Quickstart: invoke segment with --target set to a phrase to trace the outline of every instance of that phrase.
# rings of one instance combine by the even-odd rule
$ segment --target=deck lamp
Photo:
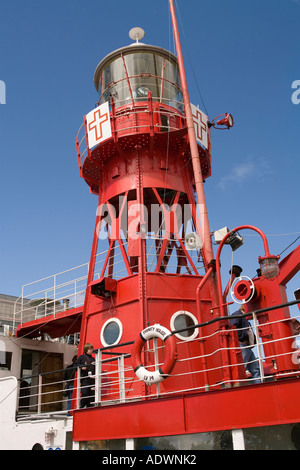
[[[228,228],[224,226],[224,228],[214,232],[215,242],[219,245],[223,239],[226,235],[228,236],[225,242],[225,244],[229,244],[231,246],[232,250],[233,251],[237,250],[244,242],[244,240],[239,233],[235,232],[230,232]]]
[[[266,278],[267,279],[273,279],[277,277],[279,273],[279,267],[278,262],[279,256],[269,254],[263,257],[259,257],[258,259],[262,276]]]
[[[221,126],[225,126],[225,128],[230,129],[234,124],[233,116],[231,114],[227,113],[220,115],[215,118],[210,122],[208,122],[208,128],[213,127],[216,129],[225,129],[222,127],[216,127],[216,125]],[[221,118],[221,117],[223,118],[218,120],[216,119]]]
[[[226,113],[224,118],[220,120],[217,121],[217,125],[223,125],[227,127],[228,129],[232,127],[233,127],[234,123],[233,118],[231,114]]]
[[[237,233],[231,233],[226,243],[227,243],[231,246],[232,250],[233,251],[237,250],[244,242],[244,239]]]

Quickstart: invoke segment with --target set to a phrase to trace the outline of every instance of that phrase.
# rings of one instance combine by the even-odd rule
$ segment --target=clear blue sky
[[[98,198],[91,195],[85,182],[79,177],[74,140],[83,116],[93,108],[98,98],[93,83],[93,75],[98,62],[111,51],[131,43],[127,33],[134,26],[141,26],[146,32],[143,42],[174,50],[167,0],[116,0],[110,3],[97,0],[15,0],[1,1],[0,58],[0,79],[6,83],[6,105],[0,105],[1,200],[0,221],[0,293],[19,295],[24,284],[86,262],[89,258]],[[233,113],[235,125],[231,131],[212,131],[212,176],[205,184],[211,229],[249,224],[257,226],[269,235],[270,253],[279,254],[300,235],[299,208],[300,105],[292,104],[292,83],[300,78],[300,0],[178,0],[183,51],[187,70],[191,101],[203,108],[200,91],[211,119],[225,112]],[[235,253],[234,262],[244,268],[243,274],[253,277],[258,267],[257,259],[263,252],[261,240],[248,232],[243,247]],[[222,263],[227,274],[231,261],[231,251],[228,246]],[[293,300],[292,292],[299,286],[299,277],[289,284],[288,299]],[[299,241],[284,254],[298,245]]]

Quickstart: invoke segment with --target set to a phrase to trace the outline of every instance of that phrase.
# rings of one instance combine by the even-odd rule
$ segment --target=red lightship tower
[[[100,99],[95,108],[84,117],[84,136],[76,138],[80,174],[99,199],[81,327],[79,353],[87,341],[95,347],[96,369],[95,408],[74,411],[74,440],[81,441],[129,438],[214,431],[231,428],[230,419],[233,427],[254,426],[256,421],[275,424],[259,406],[258,413],[242,413],[229,404],[247,401],[254,390],[241,386],[238,397],[233,397],[233,387],[247,380],[236,329],[229,323],[226,299],[229,290],[233,288],[237,302],[246,304],[246,311],[263,309],[258,320],[266,353],[265,365],[274,377],[292,375],[290,388],[283,389],[282,396],[295,396],[298,384],[299,364],[291,359],[293,348],[288,309],[285,305],[287,301],[283,286],[299,269],[299,248],[278,266],[278,257],[270,255],[266,238],[260,230],[248,225],[239,227],[222,236],[217,254],[214,258],[204,192],[203,183],[211,174],[211,161],[209,128],[216,125],[201,110],[190,104],[173,1],[169,0],[177,52],[177,57],[165,49],[141,43],[145,32],[139,28],[132,29],[129,36],[136,42],[111,53],[100,62],[95,71],[94,83]],[[220,270],[220,255],[225,243],[229,243],[234,251],[238,242],[237,230],[254,229],[262,237],[265,254],[260,259],[262,276],[249,280],[241,277],[241,268],[234,267],[223,293]],[[277,424],[297,421],[292,411],[277,419]],[[216,123],[230,127],[234,124],[230,114]],[[223,409],[211,422],[211,412],[216,406]],[[157,415],[168,415],[168,420],[157,423]],[[276,313],[270,314],[266,308],[276,304]],[[257,401],[265,398],[264,383]],[[265,375],[260,360],[261,377]],[[272,341],[280,341],[276,347]]]
[[[96,68],[93,82],[100,97],[96,107],[85,116],[76,140],[78,161],[80,174],[98,200],[98,204],[84,305],[77,305],[19,325],[15,336],[35,337],[44,333],[55,339],[80,331],[79,353],[83,352],[84,343],[93,343],[95,367],[92,407],[80,409],[80,368],[73,392],[73,440],[87,447],[91,441],[100,449],[113,449],[122,440],[123,449],[141,449],[147,438],[156,449],[156,438],[169,436],[171,449],[202,448],[203,434],[211,433],[208,448],[227,448],[227,437],[231,432],[229,448],[247,448],[244,438],[249,430],[255,437],[264,434],[263,442],[277,449],[276,435],[286,439],[286,447],[300,448],[300,416],[297,402],[299,393],[300,363],[296,340],[300,325],[290,314],[289,307],[300,302],[298,289],[293,302],[287,300],[286,285],[300,270],[300,245],[279,262],[279,256],[270,254],[267,238],[259,228],[246,224],[230,230],[226,227],[215,232],[215,242],[219,245],[214,256],[203,185],[211,175],[210,129],[234,125],[230,113],[209,121],[208,116],[190,102],[173,0],[169,0],[177,57],[165,49],[141,43],[145,32],[135,27],[129,33],[133,43],[107,55]],[[261,238],[263,251],[258,258],[257,277],[241,276],[242,268],[232,265],[226,285],[221,280],[221,255],[226,244],[234,251],[244,242],[240,234],[244,230],[254,230]],[[238,306],[243,305],[246,313],[239,316],[251,319],[257,346],[240,344],[238,330],[232,324],[228,309],[228,293]],[[257,355],[246,361],[245,349],[253,347]],[[250,363],[259,365],[259,377],[252,377]],[[276,433],[268,432],[276,426]]]
[[[111,53],[100,62],[95,72],[94,83],[100,95],[99,106],[84,118],[87,147],[86,156],[81,154],[77,138],[78,157],[80,173],[90,187],[91,192],[99,196],[99,201],[81,332],[81,343],[90,342],[98,349],[132,341],[142,330],[156,323],[170,330],[191,326],[211,317],[211,287],[208,282],[203,317],[198,316],[196,304],[196,290],[213,257],[204,201],[196,205],[195,187],[201,183],[195,181],[187,120],[177,58],[165,49],[140,43],[144,31],[134,28],[130,34],[137,42]],[[211,159],[207,117],[197,107],[192,107],[193,132],[198,131],[197,158],[201,178],[206,179],[211,175]],[[191,329],[178,335],[183,345],[178,351],[179,357],[199,350],[199,344],[186,341],[198,335],[198,329]],[[151,392],[149,385],[135,381],[125,396],[147,395]],[[206,385],[205,375],[186,379],[185,387]],[[162,388],[171,391],[179,388],[173,376],[162,384]],[[103,238],[107,238],[109,247],[104,259],[98,260],[103,249]],[[148,350],[145,366],[153,360]],[[212,351],[216,349],[216,339],[211,340]],[[199,370],[201,360],[196,360],[194,366]],[[214,381],[222,379],[219,371]],[[179,362],[174,369],[180,372]]]

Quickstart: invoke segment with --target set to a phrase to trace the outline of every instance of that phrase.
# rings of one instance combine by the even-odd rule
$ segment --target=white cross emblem
[[[203,113],[199,108],[192,104],[191,103],[191,107],[193,118],[196,136],[197,141],[207,149],[208,147],[208,125],[207,127],[208,120],[208,116]]]
[[[112,135],[108,102],[106,102],[101,105],[90,112],[86,116],[86,126],[88,138],[88,145],[90,149],[96,145],[111,137]]]

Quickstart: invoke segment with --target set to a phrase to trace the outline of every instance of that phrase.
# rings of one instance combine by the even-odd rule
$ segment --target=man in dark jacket
[[[93,345],[89,343],[84,345],[84,354],[80,355],[77,359],[75,365],[80,368],[80,375],[81,379],[80,383],[81,387],[81,393],[80,408],[89,407],[93,407],[92,403],[94,400],[94,392],[92,388],[95,386],[95,360],[92,356],[93,349]]]
[[[253,383],[260,383],[260,370],[259,365],[257,359],[254,354],[252,349],[256,342],[255,336],[252,330],[251,324],[249,322],[245,317],[235,318],[234,317],[245,313],[245,309],[244,305],[241,305],[240,309],[232,314],[233,319],[230,319],[230,323],[235,326],[238,331],[238,337],[241,347],[244,362],[246,370],[250,373],[253,379]]]
[[[75,375],[76,370],[75,365],[77,358],[76,356],[73,356],[71,365],[70,363],[64,371],[63,375],[63,379],[66,383],[66,390],[68,399],[67,406],[67,411],[70,411],[71,407],[72,397],[74,385],[74,381]]]

